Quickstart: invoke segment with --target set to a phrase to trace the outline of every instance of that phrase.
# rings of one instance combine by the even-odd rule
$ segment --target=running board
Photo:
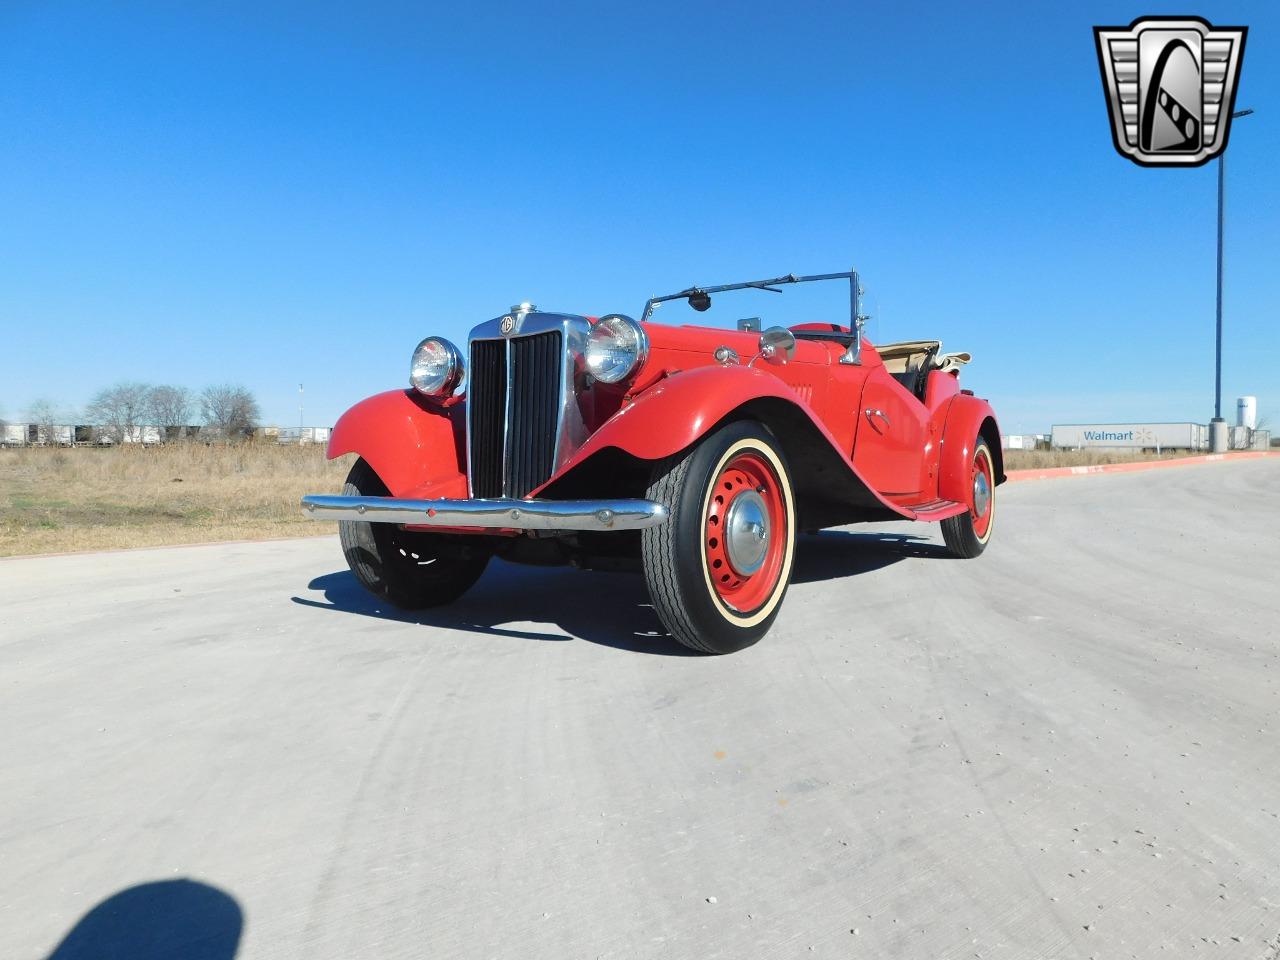
[[[904,506],[903,509],[912,512],[915,520],[924,521],[939,521],[966,512],[969,508],[967,504],[950,500],[938,499],[919,504]]]

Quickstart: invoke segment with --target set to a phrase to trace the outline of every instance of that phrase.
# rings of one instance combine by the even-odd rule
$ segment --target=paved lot
[[[976,562],[946,559],[935,526],[887,525],[807,538],[782,618],[762,645],[730,658],[687,657],[661,636],[638,577],[494,565],[467,599],[417,619],[381,609],[355,587],[331,538],[0,562],[0,928],[5,957],[133,956],[335,958],[775,958],[1276,957],[1280,939],[1280,461],[1260,461],[1004,486],[992,549]]]

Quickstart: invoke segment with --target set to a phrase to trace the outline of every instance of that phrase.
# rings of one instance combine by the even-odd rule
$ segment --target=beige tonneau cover
[[[941,354],[941,341],[933,340],[906,341],[876,346],[876,350],[889,373],[903,373],[919,370],[932,354],[935,358],[932,363],[932,368],[947,372],[957,369],[971,360],[971,354],[965,352]]]

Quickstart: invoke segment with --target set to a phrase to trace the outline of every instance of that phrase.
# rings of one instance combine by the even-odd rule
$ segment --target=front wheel
[[[461,596],[480,578],[492,553],[487,543],[474,538],[404,530],[394,524],[344,520],[339,522],[340,542],[350,569],[366,590],[404,609],[419,609],[447,604]],[[387,488],[370,466],[361,458],[348,474],[343,495],[372,497],[389,496]]]
[[[669,521],[642,532],[642,561],[648,588],[659,618],[680,643],[699,652],[719,654],[734,652],[759,641],[773,623],[789,583],[795,551],[796,521],[794,497],[787,464],[770,431],[756,421],[739,421],[720,428],[688,451],[657,464],[647,494],[649,498],[669,506]]]
[[[987,442],[981,438],[976,442],[974,453],[969,472],[969,511],[941,521],[943,537],[949,551],[958,558],[974,558],[982,553],[990,539],[993,527],[995,508],[995,486],[992,456]]]

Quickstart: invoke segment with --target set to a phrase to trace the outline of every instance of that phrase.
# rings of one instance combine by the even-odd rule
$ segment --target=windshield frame
[[[777,287],[787,284],[834,280],[848,280],[850,284],[850,313],[848,333],[856,335],[863,318],[860,314],[860,301],[861,291],[857,269],[846,272],[799,276],[792,274],[770,279],[702,287],[694,286],[674,294],[652,297],[646,301],[641,317],[642,323],[651,321],[656,306],[662,303],[682,299],[688,299],[698,294],[709,295],[717,293],[748,289],[759,289],[782,293]]]

